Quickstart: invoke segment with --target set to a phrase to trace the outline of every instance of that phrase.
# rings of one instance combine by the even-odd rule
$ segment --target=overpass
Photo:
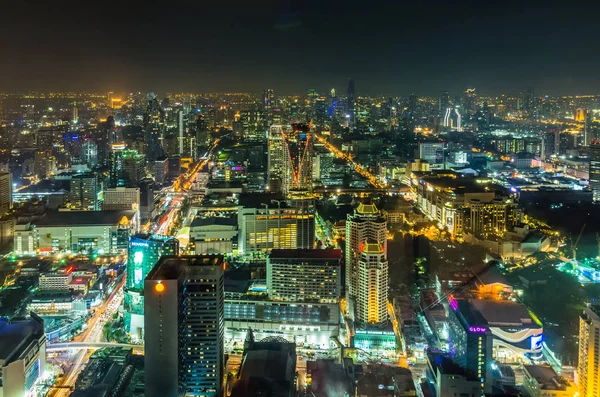
[[[48,344],[46,348],[47,352],[64,350],[73,349],[77,350],[84,349],[97,349],[105,347],[114,347],[131,348],[135,350],[144,350],[144,345],[126,344],[107,342],[66,342],[64,343],[60,343]]]

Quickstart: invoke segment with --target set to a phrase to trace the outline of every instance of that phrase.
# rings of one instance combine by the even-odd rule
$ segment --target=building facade
[[[341,251],[333,249],[299,249],[295,250],[279,249],[273,249],[267,259],[267,286],[269,298],[274,300],[295,301],[308,301],[328,303],[338,303],[341,293],[341,270],[340,265]]]
[[[593,201],[597,202],[600,201],[600,142],[597,138],[591,141],[589,148],[590,157],[589,164],[589,185],[592,191],[593,197]]]
[[[5,319],[0,320],[0,357],[0,363],[2,379],[0,383],[0,396],[5,397],[19,397],[36,395],[35,387],[45,375],[46,359],[46,336],[44,330],[44,323],[42,319],[31,312],[31,317],[25,320],[9,322]]]
[[[104,190],[104,199],[102,205],[103,210],[140,210],[140,188],[115,187],[117,188],[109,188]]]
[[[600,396],[600,306],[596,305],[588,307],[580,317],[579,340],[579,357],[577,375],[579,392],[579,396],[584,397],[596,397]]]
[[[139,223],[136,211],[90,211],[83,216],[77,211],[47,212],[44,217],[33,222],[15,226],[14,250],[17,255],[39,253],[44,254],[65,252],[75,253],[79,252],[86,253],[92,252],[103,253],[116,253],[126,250],[129,235],[138,231]]]
[[[200,397],[213,397],[221,395],[224,347],[224,264],[222,256],[184,256],[180,257],[164,256],[146,277],[144,284],[144,302],[145,346],[154,346],[145,353],[145,397],[155,397],[186,395],[192,395]]]
[[[238,241],[240,253],[263,252],[274,248],[281,249],[304,249],[313,248],[314,243],[315,227],[314,208],[301,208],[277,207],[273,208],[273,204],[269,204],[269,208],[241,208],[238,213],[238,224],[239,236]]]
[[[0,217],[2,216],[12,209],[13,202],[12,195],[13,189],[12,174],[8,172],[2,172],[0,175]]]
[[[367,204],[361,203],[355,210],[353,214],[348,214],[346,222],[346,250],[345,255],[346,277],[346,293],[350,298],[354,299],[358,296],[359,262],[361,258],[361,246],[367,239],[371,239],[382,245],[385,259],[387,259],[387,225],[386,220],[381,211],[373,204]]]
[[[157,235],[137,234],[129,238],[128,247],[127,274],[126,282],[124,290],[125,328],[134,341],[143,340],[144,318],[144,298],[143,294],[144,280],[148,274],[163,255],[177,255],[179,244],[177,240]]]
[[[358,293],[356,299],[356,320],[361,324],[383,325],[388,322],[388,314],[387,309],[389,284],[388,271],[388,264],[383,244],[373,239],[366,239],[363,244],[359,246],[360,256],[358,263]]]

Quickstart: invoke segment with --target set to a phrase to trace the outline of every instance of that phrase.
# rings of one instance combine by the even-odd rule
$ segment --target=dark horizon
[[[485,95],[515,95],[531,87],[540,95],[589,95],[600,91],[600,76],[596,70],[600,55],[595,49],[597,35],[593,18],[600,5],[559,7],[545,3],[514,1],[486,3],[464,0],[451,4],[437,0],[414,3],[367,4],[356,1],[330,1],[325,4],[315,1],[265,1],[257,5],[239,1],[208,5],[184,0],[173,6],[168,3],[147,4],[138,0],[121,4],[108,1],[94,7],[69,0],[51,3],[17,2],[4,6],[6,19],[0,29],[0,46],[4,55],[0,70],[0,92],[71,91],[242,92],[259,93],[265,88],[273,88],[279,95],[302,93],[311,88],[324,93],[333,88],[345,96],[347,76],[355,78],[357,95],[407,96],[413,93],[419,96],[438,96],[445,90],[455,95],[472,86]]]

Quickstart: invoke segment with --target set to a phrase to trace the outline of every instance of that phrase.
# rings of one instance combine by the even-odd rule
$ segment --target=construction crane
[[[584,224],[572,249],[573,261],[576,264],[574,265],[578,265],[576,254],[578,245],[582,236],[584,230],[586,226],[586,224]]]

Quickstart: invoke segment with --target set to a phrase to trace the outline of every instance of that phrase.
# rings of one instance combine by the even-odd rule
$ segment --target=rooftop
[[[341,250],[337,249],[273,249],[268,257],[272,259],[278,258],[293,259],[341,259],[342,254]]]
[[[194,256],[162,256],[146,278],[148,280],[169,280],[178,279],[186,267],[217,267],[222,269],[224,264],[224,257],[221,255],[198,255]]]
[[[32,221],[32,223],[38,226],[60,226],[71,225],[78,226],[101,225],[117,225],[124,217],[129,221],[135,216],[136,212],[131,210],[118,210],[114,211],[87,211],[83,212],[77,211],[48,211],[45,216],[39,219]]]
[[[356,212],[362,215],[376,215],[380,214],[378,209],[374,203],[363,203],[361,202],[358,207],[357,206]]]
[[[533,328],[537,328],[541,327],[531,315],[529,311],[523,304],[507,300],[493,300],[482,299],[469,301],[467,305],[471,307],[471,311],[467,310],[463,312],[463,304],[460,305],[461,312],[469,319],[469,315],[474,322],[468,321],[474,325],[482,325],[486,324],[490,326],[502,327],[511,326]],[[486,323],[481,324],[480,318],[474,317],[477,312]]]
[[[200,217],[196,217],[193,221],[191,225],[192,228],[197,227],[216,225],[223,226],[232,226],[237,227],[238,223],[236,217],[210,217],[204,218]]]
[[[5,365],[9,362],[17,359],[33,341],[39,339],[44,336],[44,323],[41,318],[32,313],[32,317],[28,319],[16,321],[9,321],[5,319],[0,319],[0,360]]]
[[[541,365],[524,365],[524,369],[534,378],[543,390],[565,390],[569,385],[568,381],[558,375],[551,366]]]
[[[450,356],[438,353],[428,352],[428,360],[432,368],[439,370],[441,374],[450,375],[459,375],[466,376],[464,369],[454,362]]]

